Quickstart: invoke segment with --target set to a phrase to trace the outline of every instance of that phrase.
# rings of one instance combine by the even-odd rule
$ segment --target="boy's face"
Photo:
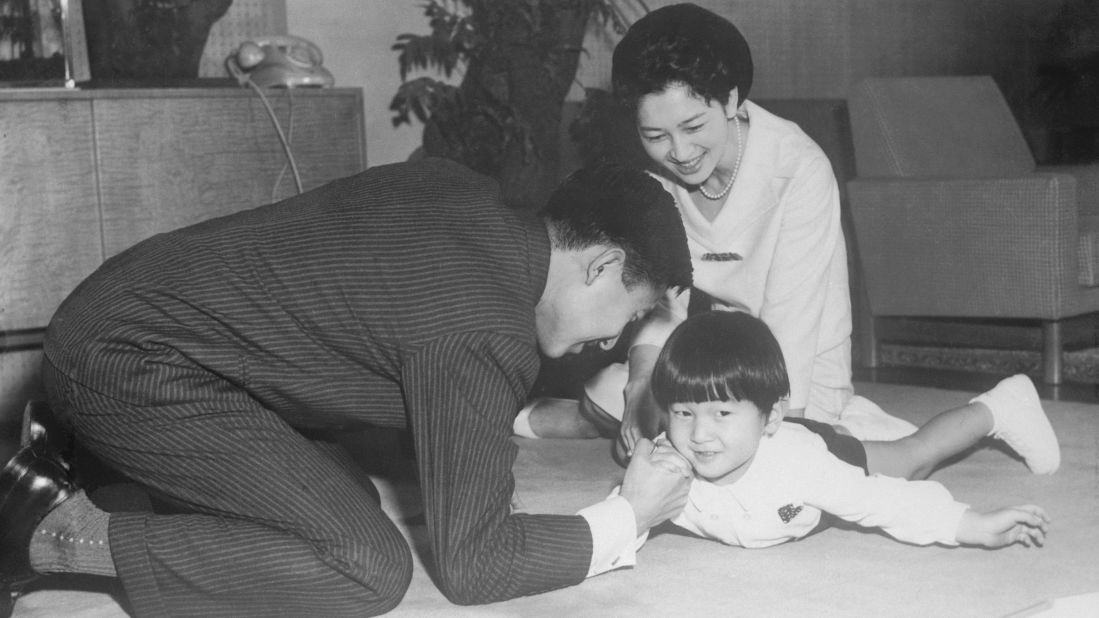
[[[777,430],[782,414],[779,405],[764,415],[753,402],[732,400],[695,403],[676,403],[670,406],[666,435],[672,444],[691,464],[697,477],[719,485],[733,483],[744,475],[755,455],[762,437]]]

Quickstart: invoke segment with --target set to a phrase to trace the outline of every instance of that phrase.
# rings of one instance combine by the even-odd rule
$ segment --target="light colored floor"
[[[832,528],[797,542],[765,550],[744,550],[674,534],[658,534],[642,549],[637,567],[605,574],[571,588],[482,607],[462,608],[449,604],[434,587],[419,561],[411,588],[393,616],[694,616],[706,614],[756,616],[1007,616],[1062,597],[1063,608],[1074,602],[1083,615],[1099,615],[1095,597],[1079,597],[1099,590],[1099,404],[1046,401],[1045,405],[1062,443],[1062,470],[1050,477],[1031,476],[1023,464],[997,448],[984,448],[932,477],[948,486],[957,498],[981,509],[1030,501],[1046,507],[1054,521],[1046,547],[1036,550],[1017,546],[995,551],[963,548],[917,547],[898,543],[877,532]],[[529,511],[570,513],[605,496],[622,471],[608,457],[608,443],[600,440],[520,441],[521,451],[515,466],[518,502]],[[919,424],[937,411],[965,403],[976,391],[934,389],[915,386],[861,383],[856,390],[886,409]],[[36,591],[19,600],[15,616],[66,616],[113,617],[126,615],[109,595],[99,592],[55,588]],[[417,510],[415,490],[407,484],[381,483],[384,505],[396,517]],[[417,528],[403,529],[419,552],[426,546]]]

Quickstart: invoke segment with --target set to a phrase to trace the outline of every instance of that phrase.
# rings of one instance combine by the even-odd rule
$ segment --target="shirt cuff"
[[[968,504],[955,501],[954,503],[944,509],[940,521],[942,522],[941,527],[942,542],[947,545],[955,546],[959,545],[957,538],[957,532],[962,519],[967,511],[971,508]]]
[[[613,569],[634,566],[636,562],[636,553],[644,539],[637,538],[635,514],[632,507],[626,499],[618,495],[613,495],[604,501],[582,509],[578,514],[586,519],[592,532],[592,555],[587,578]]]

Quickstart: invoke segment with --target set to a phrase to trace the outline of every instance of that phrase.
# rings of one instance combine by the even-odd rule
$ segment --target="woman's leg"
[[[580,400],[549,398],[535,399],[518,413],[512,431],[517,435],[529,438],[617,438],[624,407],[624,390],[628,376],[627,366],[623,363],[613,363],[599,372],[587,382]]]
[[[1035,474],[1052,474],[1060,464],[1059,444],[1032,383],[1025,375],[1016,375],[1001,381],[997,386],[973,399],[969,404],[937,415],[910,436],[890,442],[865,442],[869,472],[904,478],[915,479],[927,478],[935,468],[948,459],[965,451],[987,436],[1000,439],[1020,455]]]
[[[514,433],[522,437],[550,439],[557,438],[599,438],[599,430],[580,413],[579,402],[574,399],[552,398],[540,398],[534,400],[520,411],[514,424]]]

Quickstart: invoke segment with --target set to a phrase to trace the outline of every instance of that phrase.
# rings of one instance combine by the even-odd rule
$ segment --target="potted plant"
[[[584,35],[592,17],[622,33],[628,25],[617,0],[431,0],[423,6],[432,31],[427,35],[402,34],[397,37],[398,60],[402,83],[391,103],[394,127],[417,119],[424,124],[422,150],[425,155],[450,158],[499,180],[506,202],[517,208],[536,208],[542,204],[559,179],[562,110],[577,71]],[[407,79],[413,69],[436,69],[449,78],[460,68],[465,69],[459,86],[429,77]]]

